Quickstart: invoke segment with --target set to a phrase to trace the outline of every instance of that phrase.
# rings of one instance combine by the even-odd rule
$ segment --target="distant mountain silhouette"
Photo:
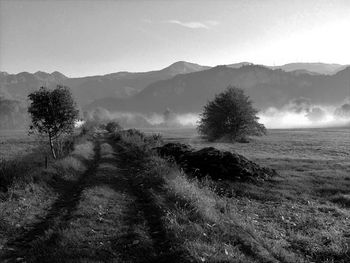
[[[285,65],[277,66],[264,66],[273,69],[280,69],[286,72],[293,72],[296,74],[312,74],[310,75],[321,74],[330,75],[335,74],[340,71],[344,69],[349,65],[334,64],[320,63],[290,63]],[[243,66],[252,65],[254,65],[254,63],[248,62],[242,62],[238,63],[225,65],[232,68],[239,68]]]
[[[198,71],[206,69],[207,67],[192,63],[181,61],[173,64],[161,70],[156,71],[132,73],[130,72],[121,72],[109,74],[101,76],[97,76],[69,79],[65,82],[67,86],[71,87],[74,94],[80,103],[84,105],[91,102],[96,99],[107,97],[118,98],[125,98],[137,93],[150,84],[162,80],[168,79],[180,74],[184,74]]]
[[[30,92],[37,89],[41,86],[48,86],[50,87],[59,84],[63,84],[67,78],[67,77],[62,74],[58,72],[48,73],[39,71],[33,74],[27,72],[23,72],[16,74],[9,74],[5,72],[0,72],[0,96],[2,97],[19,100],[25,100]]]
[[[322,74],[314,72],[309,71],[304,69],[297,69],[299,70],[289,71],[289,72],[293,73],[291,74],[300,75],[304,74],[313,75],[322,75]]]
[[[28,94],[42,86],[52,87],[58,84],[66,85],[70,87],[79,104],[88,108],[101,106],[109,109],[135,111],[162,111],[167,108],[179,111],[198,111],[206,101],[231,84],[245,89],[258,107],[265,108],[271,105],[281,105],[290,99],[303,96],[311,99],[318,103],[333,103],[348,96],[349,76],[347,66],[336,64],[312,63],[293,63],[275,67],[261,66],[255,65],[249,62],[241,62],[225,66],[209,67],[183,61],[179,61],[163,69],[147,72],[120,72],[97,76],[92,76],[76,78],[69,78],[57,71],[50,73],[39,71],[34,73],[22,72],[18,74],[9,74],[5,72],[0,72],[0,97],[18,100],[26,100]],[[333,73],[333,75],[323,75]]]
[[[180,74],[185,74],[200,71],[207,69],[208,69],[211,67],[199,65],[194,63],[190,63],[185,61],[178,61],[163,69],[160,71],[163,73],[174,76]]]
[[[239,68],[243,66],[254,65],[253,63],[247,62],[241,62],[239,63],[229,64],[225,66],[232,68]]]
[[[37,89],[43,85],[51,87],[57,84],[61,84],[69,86],[77,100],[82,105],[89,103],[96,99],[107,97],[116,98],[124,98],[135,94],[150,84],[162,80],[168,79],[180,74],[184,74],[203,70],[209,67],[183,61],[179,61],[163,69],[157,71],[143,72],[139,73],[123,72],[108,74],[101,76],[93,76],[77,78],[68,78],[59,72],[48,73],[40,71],[33,74],[27,72],[23,72],[18,74],[8,74],[1,71],[0,78],[0,94],[11,94],[12,98],[25,99],[28,94],[33,90]]]
[[[286,72],[282,70],[273,70],[263,66],[250,65],[237,68],[233,68],[225,66],[220,66],[202,71],[187,74],[179,75],[167,80],[160,81],[153,83],[136,95],[128,99],[124,100],[109,98],[98,100],[86,107],[89,109],[97,107],[102,107],[114,111],[123,111],[162,112],[164,109],[169,108],[177,112],[199,112],[207,101],[223,90],[229,85],[233,85],[244,89],[259,109],[265,109],[271,106],[280,107],[286,104],[293,99],[302,97],[309,98],[313,103],[322,104],[329,104],[340,103],[349,95],[350,72],[350,68],[347,68],[334,75],[297,74],[294,72]]]
[[[281,69],[287,72],[301,70],[306,70],[307,72],[311,72],[321,74],[331,75],[336,73],[342,70],[348,66],[346,65],[335,64],[317,63],[290,63],[280,66],[270,66],[271,69]]]

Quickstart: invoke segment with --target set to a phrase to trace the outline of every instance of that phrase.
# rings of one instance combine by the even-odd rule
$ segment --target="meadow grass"
[[[186,142],[197,148],[211,146],[222,150],[235,151],[263,165],[276,169],[279,175],[271,180],[259,184],[231,182],[227,181],[215,182],[209,184],[211,190],[228,202],[229,206],[241,224],[247,225],[276,258],[292,262],[350,262],[350,211],[349,207],[350,181],[350,144],[349,129],[311,129],[309,130],[280,130],[270,131],[266,137],[252,138],[251,142],[243,144],[235,143],[208,143],[195,136],[189,137],[181,136],[181,132],[169,136],[165,135],[165,140]],[[204,184],[200,181],[199,186]]]
[[[33,181],[33,174],[35,174],[35,170],[40,170],[46,167],[47,164],[53,163],[57,160],[53,160],[48,143],[45,137],[30,136],[24,131],[0,131],[0,141],[1,145],[0,150],[0,197],[4,195],[11,186],[24,187],[29,183]],[[72,152],[77,145],[86,140],[89,135],[81,133],[78,129],[72,134],[63,136],[55,142],[56,154],[58,157],[59,161]]]
[[[23,156],[29,154],[35,149],[37,148],[39,141],[37,137],[28,135],[27,131],[23,130],[0,130],[0,160],[6,160],[18,158],[20,154]]]
[[[75,260],[79,262],[90,262],[99,257],[107,261],[112,257],[126,257],[128,261],[142,262],[143,256],[176,262],[349,262],[350,230],[349,220],[350,216],[349,197],[350,191],[348,147],[349,143],[346,130],[332,130],[318,133],[314,130],[274,131],[264,138],[254,138],[249,144],[207,143],[196,137],[187,138],[179,134],[177,138],[165,136],[165,140],[178,140],[191,143],[193,147],[215,146],[220,149],[238,152],[259,163],[276,169],[279,175],[268,181],[253,183],[222,181],[215,181],[208,177],[199,180],[185,173],[173,163],[159,157],[153,148],[162,143],[160,136],[149,136],[134,130],[111,133],[109,140],[113,148],[107,142],[100,146],[101,157],[97,157],[91,141],[80,141],[68,156],[54,163],[47,169],[39,169],[28,173],[32,179],[24,185],[15,184],[0,203],[0,247],[27,227],[46,217],[50,223],[47,227],[39,226],[42,231],[40,238],[32,242],[30,251],[34,261],[36,256],[45,258],[49,257],[52,262]],[[86,173],[90,175],[82,188],[79,177]],[[59,214],[67,207],[69,218]],[[79,192],[78,197],[71,198],[71,192]],[[46,216],[49,210],[56,215],[51,218]],[[50,246],[49,240],[55,240],[55,246]],[[72,191],[61,191],[72,187]],[[124,247],[126,251],[121,251],[119,247]],[[95,168],[90,171],[91,163]],[[56,241],[56,235],[62,237]],[[117,233],[110,233],[111,229]]]

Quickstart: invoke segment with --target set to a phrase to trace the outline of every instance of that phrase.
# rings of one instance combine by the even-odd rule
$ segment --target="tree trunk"
[[[56,155],[53,143],[52,138],[53,137],[49,136],[50,147],[53,158],[56,159]]]

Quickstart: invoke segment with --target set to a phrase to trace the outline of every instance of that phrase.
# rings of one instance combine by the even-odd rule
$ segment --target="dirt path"
[[[134,176],[135,169],[138,169],[136,163],[126,161],[123,155],[124,147],[116,145],[114,149],[106,140],[100,138],[96,141],[94,150],[95,154],[93,161],[88,165],[88,169],[74,184],[61,184],[61,194],[42,221],[30,227],[28,231],[8,242],[6,253],[0,257],[0,262],[118,262],[184,262],[189,261],[176,244],[172,236],[166,231],[161,219],[163,215],[162,209],[155,204],[147,184]]]

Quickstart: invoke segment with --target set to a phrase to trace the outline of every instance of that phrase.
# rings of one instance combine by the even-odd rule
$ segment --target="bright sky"
[[[293,62],[320,62],[346,64],[350,64],[350,0],[287,0],[240,0],[222,1],[218,0],[208,1],[185,0],[181,1],[160,0],[128,1],[87,0],[41,1],[0,0],[0,71],[15,73],[23,71],[34,72],[38,70],[49,72],[57,70],[70,77],[110,73],[124,70],[133,71],[146,71],[163,68],[176,61],[183,60],[209,66],[247,61],[267,65],[278,65]]]

